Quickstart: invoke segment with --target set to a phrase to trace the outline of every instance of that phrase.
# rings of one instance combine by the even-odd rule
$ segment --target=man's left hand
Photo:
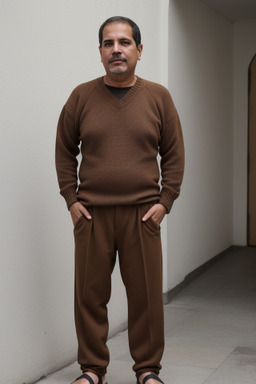
[[[154,204],[147,212],[144,216],[143,215],[142,221],[146,221],[150,218],[159,225],[163,219],[166,213],[166,208],[161,204]]]

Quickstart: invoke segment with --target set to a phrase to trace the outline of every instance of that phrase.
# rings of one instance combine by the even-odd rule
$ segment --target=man
[[[184,165],[184,150],[180,122],[169,92],[161,85],[147,81],[135,75],[135,68],[143,50],[139,28],[132,20],[122,17],[113,17],[104,22],[99,31],[99,49],[102,62],[106,72],[105,76],[80,85],[73,91],[62,111],[59,119],[56,143],[56,165],[61,194],[65,199],[74,224],[75,250],[75,319],[78,342],[78,358],[83,374],[76,380],[76,384],[104,384],[106,371],[109,361],[109,353],[106,345],[108,330],[107,310],[106,306],[110,298],[111,274],[115,265],[116,253],[119,257],[121,274],[126,289],[128,302],[128,330],[130,351],[135,363],[133,367],[139,384],[155,384],[160,380],[158,376],[164,345],[160,224],[165,214],[169,212],[174,201],[179,195]],[[76,158],[80,151],[82,155],[78,184]],[[158,152],[161,157],[161,191],[159,184]]]

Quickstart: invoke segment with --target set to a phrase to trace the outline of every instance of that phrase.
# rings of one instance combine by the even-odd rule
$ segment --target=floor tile
[[[165,308],[165,351],[162,362],[163,368],[161,372],[161,377],[166,384],[256,384],[256,248],[246,247],[236,247],[230,252],[181,291]],[[108,342],[111,358],[107,379],[109,384],[137,384],[132,367],[134,363],[130,357],[127,330],[111,338]],[[80,375],[79,364],[75,363],[41,380],[38,384],[69,384]]]
[[[254,349],[243,347],[237,347],[233,352],[213,374],[209,378],[204,384],[255,384],[256,380],[256,349]]]
[[[227,358],[233,350],[233,347],[225,347],[213,345],[205,345],[182,344],[174,345],[172,338],[167,337],[166,340],[164,357],[163,358],[163,366],[167,365],[170,363],[176,366],[183,365],[187,366],[202,367],[206,368],[215,369],[221,364],[223,360]]]
[[[208,377],[212,374],[213,370],[211,369],[197,367],[189,366],[184,366],[168,364],[164,369],[161,375],[161,379],[167,384],[203,384]]]

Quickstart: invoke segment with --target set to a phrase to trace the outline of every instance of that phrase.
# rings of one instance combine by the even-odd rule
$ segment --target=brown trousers
[[[121,275],[126,289],[128,304],[128,332],[130,352],[135,363],[133,367],[137,377],[142,373],[149,371],[158,373],[161,368],[160,361],[163,353],[164,343],[162,284],[162,261],[160,229],[150,218],[147,222],[142,222],[142,217],[153,204],[140,204],[142,205],[107,207],[88,207],[93,220],[88,220],[84,217],[79,219],[74,229],[75,245],[75,319],[78,342],[78,361],[81,366],[82,371],[91,371],[101,376],[105,374],[109,361],[109,352],[106,344],[108,332],[107,304],[110,298],[111,290],[111,276],[118,251]]]

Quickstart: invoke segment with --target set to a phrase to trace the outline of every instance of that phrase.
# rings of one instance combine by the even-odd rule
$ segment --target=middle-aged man
[[[74,226],[75,250],[75,319],[78,342],[78,358],[83,374],[76,380],[77,384],[105,384],[105,375],[109,360],[109,352],[106,344],[108,332],[107,304],[110,298],[111,276],[118,252],[122,278],[127,292],[128,308],[128,330],[130,353],[135,362],[133,367],[139,384],[156,384],[161,367],[160,362],[164,347],[163,305],[162,296],[162,265],[160,223],[179,194],[184,171],[184,148],[181,128],[178,115],[168,90],[158,84],[147,81],[135,75],[136,62],[141,59],[142,49],[140,30],[132,20],[122,17],[113,17],[104,22],[99,31],[100,54],[106,75],[77,86],[64,106],[59,119],[56,144],[56,165],[61,195],[65,198]],[[82,156],[78,179],[77,172],[78,163],[76,158],[80,151]],[[160,153],[161,189],[159,183],[160,175],[157,158]]]

